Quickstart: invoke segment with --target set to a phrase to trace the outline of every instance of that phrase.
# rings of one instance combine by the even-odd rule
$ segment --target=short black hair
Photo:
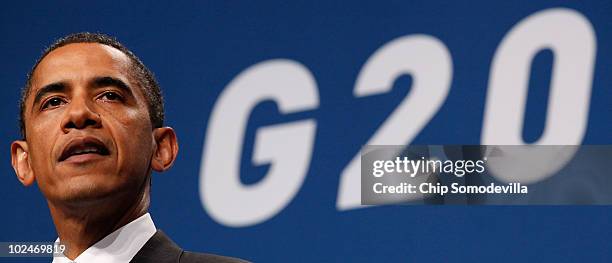
[[[143,90],[148,104],[148,111],[150,116],[150,120],[153,128],[158,128],[163,126],[164,120],[164,109],[162,93],[158,83],[153,74],[141,61],[137,56],[126,47],[114,38],[108,35],[100,33],[81,32],[68,35],[57,40],[50,46],[45,49],[28,74],[26,83],[21,92],[21,96],[19,104],[20,109],[19,122],[21,134],[25,141],[26,134],[24,115],[25,105],[25,101],[29,94],[31,89],[32,79],[35,70],[39,64],[49,53],[58,48],[75,43],[97,43],[109,46],[117,49],[124,53],[131,61],[131,74]]]

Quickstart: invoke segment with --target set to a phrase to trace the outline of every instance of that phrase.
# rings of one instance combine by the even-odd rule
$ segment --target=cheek
[[[140,111],[136,110],[129,110],[124,112],[123,116],[121,116],[122,127],[124,130],[125,137],[132,142],[131,144],[140,148],[147,146],[149,146],[145,148],[150,148],[151,144],[152,136],[152,130],[150,122],[148,115]]]
[[[47,155],[41,149],[37,147],[30,147],[31,150],[29,154],[29,159],[31,168],[35,176],[37,181],[46,183],[50,176],[48,176],[51,172],[51,168],[49,164]],[[52,182],[48,182],[48,183],[52,184]]]
[[[61,110],[57,110],[57,111],[41,114],[29,121],[30,125],[26,125],[26,140],[28,141],[30,161],[32,167],[37,174],[44,171],[48,172],[52,167],[54,161],[53,158],[54,148],[61,131]]]
[[[117,116],[119,125],[114,129],[114,135],[117,145],[119,162],[122,169],[126,169],[133,170],[130,172],[136,172],[139,170],[148,170],[148,166],[151,158],[153,149],[152,140],[152,129],[147,115],[146,118],[142,117],[143,114],[135,111],[131,112],[126,110],[121,116]]]
[[[64,113],[65,107],[60,107],[49,111],[45,111],[36,113],[26,118],[26,133],[34,135],[47,135],[50,131],[61,130],[61,124]],[[36,138],[39,136],[35,136]]]
[[[57,174],[54,173],[52,160],[50,160],[50,149],[46,149],[43,145],[39,145],[35,143],[30,143],[29,162],[39,188],[45,197],[52,196],[59,191],[56,186],[61,185],[58,181],[59,180],[58,176],[53,176]]]
[[[45,181],[53,174],[53,169],[55,161],[54,158],[54,149],[57,139],[57,134],[56,130],[50,128],[44,129],[39,127],[45,127],[41,125],[42,126],[33,127],[29,130],[27,130],[29,151],[28,153],[30,165],[37,179]],[[42,121],[40,124],[44,124]]]

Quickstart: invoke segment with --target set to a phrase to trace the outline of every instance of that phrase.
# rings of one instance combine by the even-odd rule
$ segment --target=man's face
[[[58,48],[47,55],[39,64],[32,77],[32,86],[25,103],[24,117],[25,121],[28,161],[34,176],[45,197],[50,201],[91,201],[121,193],[133,192],[143,186],[150,171],[151,158],[155,147],[146,99],[142,90],[130,74],[131,61],[124,53],[112,47],[95,43],[75,43]]]

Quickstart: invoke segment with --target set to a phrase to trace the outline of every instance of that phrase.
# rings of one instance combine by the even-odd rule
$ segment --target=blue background
[[[346,2],[282,1],[276,2],[236,1],[202,2],[120,2],[86,3],[82,1],[39,2],[13,1],[0,7],[0,94],[4,101],[0,106],[0,121],[5,124],[0,130],[0,172],[0,241],[54,241],[56,235],[45,200],[36,187],[24,188],[17,180],[10,165],[9,145],[17,138],[18,96],[26,75],[45,46],[65,34],[83,31],[104,32],[115,36],[139,56],[156,75],[165,93],[167,123],[178,131],[181,151],[173,169],[164,174],[154,174],[151,212],[155,223],[185,249],[231,255],[259,262],[354,262],[404,261],[417,262],[531,262],[544,261],[567,262],[610,262],[612,258],[612,211],[609,206],[534,206],[512,207],[426,206],[391,206],[342,211],[335,209],[340,173],[410,89],[410,76],[399,78],[391,93],[363,98],[354,98],[353,88],[360,69],[374,51],[395,38],[411,34],[428,34],[441,40],[449,49],[453,62],[452,84],[449,95],[441,109],[414,140],[412,144],[479,144],[491,60],[501,40],[516,23],[530,14],[552,7],[569,7],[581,13],[593,24],[598,41],[588,126],[583,144],[612,144],[612,90],[612,1],[530,1],[522,2],[482,1],[456,2],[450,1]],[[250,166],[253,138],[257,127],[307,118],[318,121],[312,162],[304,183],[294,199],[277,215],[263,223],[243,228],[230,228],[214,222],[201,205],[198,188],[200,163],[207,124],[214,103],[227,84],[244,69],[256,63],[275,58],[293,59],[305,65],[315,76],[320,96],[320,106],[314,110],[288,115],[280,115],[272,102],[263,103],[254,110],[248,125],[242,169],[243,182],[257,182],[266,172]],[[551,53],[542,52],[533,61],[524,137],[528,141],[538,138],[543,128],[552,60]]]

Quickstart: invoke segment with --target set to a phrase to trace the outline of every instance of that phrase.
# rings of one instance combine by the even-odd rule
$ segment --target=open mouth
[[[109,155],[109,151],[107,147],[99,140],[95,138],[91,137],[82,138],[73,140],[65,147],[59,159],[60,162],[64,161],[74,156],[85,155],[96,155],[105,156]]]

